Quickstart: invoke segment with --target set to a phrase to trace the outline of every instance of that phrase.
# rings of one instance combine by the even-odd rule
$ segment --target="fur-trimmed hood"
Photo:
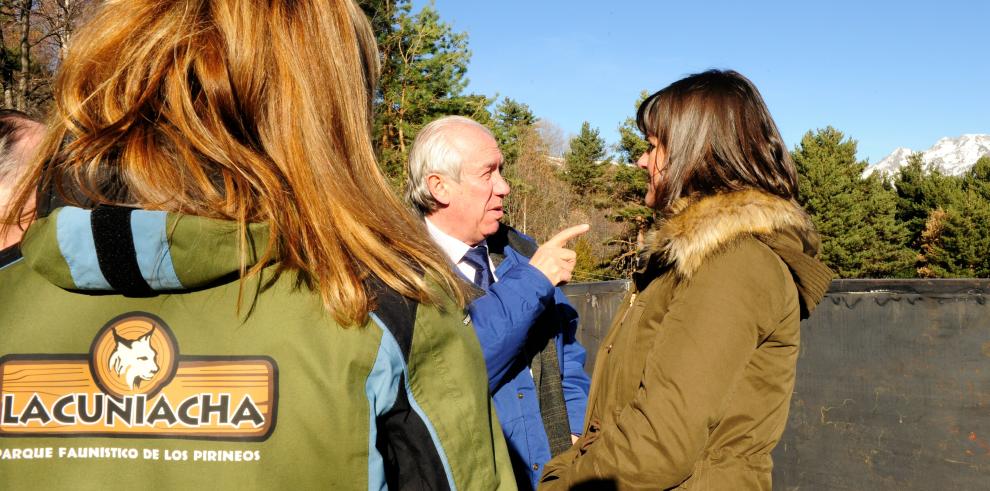
[[[795,202],[752,189],[747,189],[697,198],[686,198],[676,202],[669,217],[661,222],[657,231],[649,235],[646,248],[648,263],[659,264],[673,269],[681,279],[690,279],[706,259],[744,237],[754,237],[769,246],[790,267],[806,308],[810,312],[824,295],[834,273],[816,259],[820,246],[820,241],[809,216]]]

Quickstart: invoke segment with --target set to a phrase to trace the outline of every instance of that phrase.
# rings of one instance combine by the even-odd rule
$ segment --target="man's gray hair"
[[[463,158],[454,147],[451,134],[457,127],[478,127],[490,136],[494,137],[488,128],[469,118],[461,116],[446,116],[433,121],[422,128],[415,138],[409,155],[407,172],[406,198],[424,217],[439,208],[439,204],[434,198],[428,187],[427,178],[430,174],[441,174],[459,182]]]
[[[41,127],[41,123],[35,120],[25,113],[12,109],[1,109],[0,114],[0,181],[4,180],[9,175],[14,175],[18,171],[22,164],[14,153],[17,143],[31,130],[33,125]]]

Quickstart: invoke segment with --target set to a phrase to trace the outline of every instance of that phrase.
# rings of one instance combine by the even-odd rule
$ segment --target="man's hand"
[[[581,224],[563,230],[539,247],[530,260],[530,264],[543,273],[554,286],[565,283],[569,281],[576,262],[576,252],[564,247],[569,240],[587,232],[591,226],[587,224]]]

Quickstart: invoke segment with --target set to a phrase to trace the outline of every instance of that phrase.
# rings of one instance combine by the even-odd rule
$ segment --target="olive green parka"
[[[819,243],[808,215],[795,203],[753,189],[682,200],[650,238],[641,269],[634,275],[634,286],[599,349],[588,405],[585,434],[572,448],[547,464],[540,489],[568,489],[581,484],[629,489],[771,489],[772,452],[786,425],[800,343],[800,322],[823,297],[833,273],[816,259]]]
[[[23,243],[23,259],[0,265],[0,487],[3,491],[126,488],[143,490],[364,490],[407,489],[516,490],[516,485],[503,435],[492,406],[481,347],[461,308],[448,298],[438,305],[417,304],[370,277],[366,283],[375,296],[375,309],[363,325],[341,326],[293,270],[279,272],[275,261],[254,276],[239,280],[242,256],[253,266],[270,233],[266,224],[251,224],[243,235],[235,222],[157,211],[102,207],[92,210],[64,207],[32,224]]]

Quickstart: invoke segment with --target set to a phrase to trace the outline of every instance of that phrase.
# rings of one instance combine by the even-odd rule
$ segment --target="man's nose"
[[[494,194],[501,196],[507,196],[510,192],[510,187],[508,181],[504,177],[499,174],[497,179],[493,190]]]

